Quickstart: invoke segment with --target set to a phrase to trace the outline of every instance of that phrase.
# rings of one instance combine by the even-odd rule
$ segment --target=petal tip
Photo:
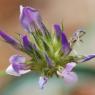
[[[22,6],[24,5],[20,5],[20,11],[21,13],[24,7]]]

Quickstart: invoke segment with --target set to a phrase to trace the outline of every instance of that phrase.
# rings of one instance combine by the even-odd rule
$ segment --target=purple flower
[[[85,62],[90,60],[94,58],[95,58],[95,54],[91,54],[91,55],[86,56],[79,62]]]
[[[62,37],[61,36],[62,31],[60,27],[60,25],[56,24],[54,26],[55,33],[56,31],[56,36],[58,39]]]
[[[26,35],[22,37],[23,43],[24,48],[28,50],[30,49],[30,42],[27,36]]]
[[[25,29],[26,30],[29,32],[34,32],[36,28],[37,29],[38,29],[44,34],[47,30],[42,21],[42,18],[41,18],[39,13],[38,10],[35,9],[30,7],[26,7],[20,6],[20,21],[22,25]]]
[[[69,54],[71,50],[70,43],[68,41],[66,36],[64,32],[62,32],[61,35],[61,37],[62,49],[65,55],[68,55]]]
[[[39,85],[41,89],[44,89],[46,82],[47,84],[48,78],[45,76],[41,76],[39,79]]]
[[[47,54],[45,54],[45,58],[47,63],[49,67],[52,67],[52,61]]]
[[[8,43],[14,46],[17,46],[18,45],[18,41],[4,32],[0,31],[0,36]]]
[[[63,32],[58,24],[55,24],[54,27],[56,33],[56,37],[59,39],[61,39],[62,46],[62,50],[66,56],[67,55],[69,54],[71,50],[70,43],[69,43],[67,38],[64,32]]]
[[[7,69],[6,68],[6,73],[12,75],[16,76],[20,76],[27,73],[31,71],[32,70],[27,69],[27,65],[25,63],[26,60],[25,57],[18,55],[14,55],[10,57],[9,62],[11,63]]]
[[[72,84],[76,83],[78,79],[76,74],[72,71],[73,69],[76,65],[76,63],[74,62],[70,62],[72,63],[68,63],[65,68],[65,69],[60,70],[62,71],[57,71],[57,74],[64,79],[64,82],[68,84]]]

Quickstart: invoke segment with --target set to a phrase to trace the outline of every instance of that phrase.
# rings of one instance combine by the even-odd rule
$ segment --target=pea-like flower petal
[[[71,62],[67,64],[64,70],[68,71],[66,72],[71,72],[76,65],[76,63],[75,62]]]
[[[18,55],[14,55],[10,57],[9,62],[11,63],[7,69],[6,68],[6,73],[11,74],[9,75],[20,76],[23,74],[25,74],[31,71],[30,69],[27,69],[27,65],[25,63],[26,59],[25,61],[25,57]]]
[[[76,74],[72,71],[73,69],[76,65],[76,63],[74,62],[70,62],[72,63],[68,63],[65,68],[66,69],[60,70],[62,71],[57,71],[57,74],[65,80],[63,81],[69,84],[73,84],[77,82],[78,78]]]
[[[10,75],[16,76],[20,76],[27,73],[31,71],[32,70],[21,70],[20,69],[19,74],[13,67],[11,63],[6,70],[6,73]]]
[[[70,85],[72,84],[72,85],[76,83],[77,83],[78,79],[78,78],[75,72],[68,72],[70,73],[65,73],[64,76],[64,82]]]

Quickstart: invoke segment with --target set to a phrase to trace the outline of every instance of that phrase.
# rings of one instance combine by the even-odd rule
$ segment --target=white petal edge
[[[21,5],[20,6],[20,19],[21,17],[22,16],[24,7]]]
[[[5,72],[10,75],[16,76],[20,76],[24,74],[28,73],[32,70],[20,70],[18,74],[14,69],[13,70],[12,64],[10,65],[9,66],[6,70]]]
[[[5,72],[10,75],[17,76],[22,76],[14,70],[12,66],[12,65],[13,64],[9,65]]]
[[[32,70],[21,70],[19,71],[20,75],[22,75],[30,72]]]

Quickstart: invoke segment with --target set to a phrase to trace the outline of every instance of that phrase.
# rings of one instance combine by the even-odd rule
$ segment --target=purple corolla
[[[0,35],[4,40],[5,41],[13,46],[17,47],[19,43],[18,42],[16,39],[11,36],[10,36],[6,33],[2,31],[0,31]]]
[[[39,29],[43,34],[44,35],[45,34],[47,30],[45,26],[42,21],[42,19],[38,11],[38,10],[35,9],[30,7],[26,7],[20,6],[20,21],[25,30],[31,33],[32,32],[33,32],[37,29]]]
[[[10,64],[8,68],[6,69],[6,73],[12,75],[16,76],[20,76],[27,73],[31,71],[27,65],[25,64],[26,60],[25,57],[18,55],[14,55],[12,56],[11,56],[9,60]]]
[[[81,63],[84,62],[89,61],[90,60],[94,58],[95,58],[95,54],[91,54],[86,56],[80,61]]]
[[[74,62],[70,62],[72,63],[68,63],[65,68],[59,71],[57,71],[57,74],[64,79],[64,82],[68,84],[72,84],[76,83],[78,79],[76,74],[74,74],[76,73],[72,71],[73,69],[76,65],[76,63]]]

